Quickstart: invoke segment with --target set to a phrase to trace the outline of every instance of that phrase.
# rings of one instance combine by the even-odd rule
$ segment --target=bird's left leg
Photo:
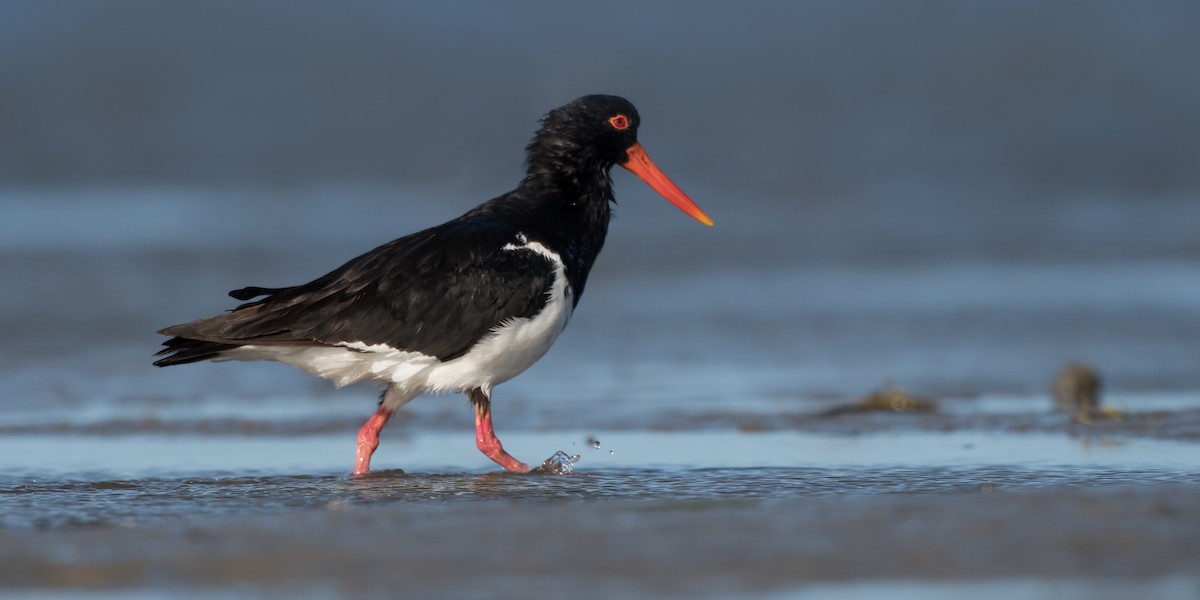
[[[491,415],[489,394],[479,387],[468,391],[468,397],[475,409],[476,431],[477,448],[489,458],[509,471],[519,473],[527,473],[531,470],[529,466],[516,459],[503,449],[502,444],[493,431]]]
[[[379,433],[389,420],[394,411],[382,405],[376,412],[361,428],[358,435],[355,464],[353,475],[363,475],[370,471],[370,460],[379,443]]]
[[[353,475],[361,475],[369,472],[371,458],[379,443],[379,433],[397,409],[410,400],[416,395],[415,391],[393,383],[381,395],[379,410],[360,428],[357,443],[355,465]]]

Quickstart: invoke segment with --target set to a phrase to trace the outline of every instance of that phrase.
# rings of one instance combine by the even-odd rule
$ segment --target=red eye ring
[[[630,125],[630,122],[627,116],[623,114],[617,114],[609,119],[610,126],[619,131],[624,131],[628,129]]]

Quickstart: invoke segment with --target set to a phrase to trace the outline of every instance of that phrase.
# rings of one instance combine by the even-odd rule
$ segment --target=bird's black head
[[[570,167],[586,170],[600,169],[606,172],[614,165],[626,162],[628,148],[637,143],[637,129],[641,120],[634,106],[624,98],[606,95],[587,95],[551,111],[542,120],[542,126],[528,148],[530,167],[536,167],[541,162],[547,162],[559,168]]]
[[[609,95],[587,95],[551,111],[542,120],[542,125],[527,148],[527,181],[553,181],[558,188],[572,188],[577,192],[584,192],[586,187],[602,188],[602,195],[612,199],[609,172],[613,165],[619,165],[631,171],[687,214],[709,226],[713,221],[655,166],[636,139],[641,116],[627,99]]]

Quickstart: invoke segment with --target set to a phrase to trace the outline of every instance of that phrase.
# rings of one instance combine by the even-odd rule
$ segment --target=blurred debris
[[[1052,392],[1058,411],[1070,414],[1074,421],[1088,425],[1095,420],[1120,420],[1124,417],[1121,412],[1109,407],[1101,406],[1102,379],[1094,368],[1082,362],[1069,362],[1060,370],[1052,385]]]
[[[850,413],[875,412],[901,412],[930,413],[938,411],[937,402],[933,399],[912,395],[893,385],[889,385],[886,389],[873,392],[856,401],[830,409],[821,414],[825,416],[832,416]]]
[[[1060,411],[1072,413],[1081,412],[1089,412],[1099,407],[1102,384],[1098,373],[1088,365],[1080,362],[1072,362],[1065,365],[1056,376],[1051,389],[1057,406]]]

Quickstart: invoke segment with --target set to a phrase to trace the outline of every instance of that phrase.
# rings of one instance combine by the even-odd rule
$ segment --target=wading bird
[[[167,366],[206,360],[272,360],[289,364],[341,386],[370,379],[386,384],[377,412],[360,428],[353,474],[366,474],[382,428],[398,408],[424,392],[464,391],[474,407],[478,450],[510,472],[528,472],[531,468],[506,452],[493,430],[490,406],[493,387],[522,373],[545,354],[567,324],[585,288],[588,274],[605,240],[614,199],[609,171],[614,164],[627,168],[687,214],[709,226],[713,221],[656,167],[636,139],[640,118],[632,103],[620,97],[591,94],[548,112],[527,148],[526,175],[516,189],[484,203],[453,220],[385,244],[304,285],[278,288],[246,287],[228,293],[244,303],[227,313],[165,328],[158,333],[169,336],[154,365]]]

